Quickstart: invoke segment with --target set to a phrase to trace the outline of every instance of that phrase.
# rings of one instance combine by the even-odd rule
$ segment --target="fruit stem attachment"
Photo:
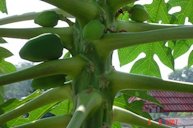
[[[0,116],[0,124],[4,124],[8,121],[13,119],[21,115],[38,108],[45,105],[56,102],[64,100],[68,98],[71,98],[72,94],[71,85],[66,85],[64,86],[55,88],[48,91],[39,96],[28,102],[8,112],[1,115]]]
[[[96,49],[102,53],[109,52],[113,50],[130,46],[136,45],[153,42],[160,41],[175,40],[184,39],[188,39],[193,38],[193,27],[192,25],[188,25],[190,26],[177,27],[161,29],[145,31],[141,32],[127,32],[113,33],[105,34],[103,38],[100,40],[94,42],[94,44],[96,47]]]
[[[63,116],[58,116],[50,117],[43,119],[31,122],[31,123],[26,124],[14,127],[15,128],[45,128],[43,127],[48,128],[65,128],[68,124],[71,118],[71,116],[69,115],[61,115]]]
[[[85,21],[85,20],[87,21],[96,17],[98,13],[98,9],[96,5],[94,3],[90,2],[86,2],[78,0],[41,0],[45,2],[53,5],[71,14],[80,20]]]
[[[145,76],[135,74],[121,73],[123,72],[114,71],[109,75],[109,79],[111,82],[112,86],[112,90],[114,94],[115,94],[120,91],[126,89],[133,90],[159,90],[170,91],[174,91],[181,92],[183,89],[183,92],[186,92],[193,93],[193,84],[187,82],[183,82],[167,80],[168,81],[161,79],[155,77]]]
[[[89,114],[94,113],[95,110],[100,107],[103,101],[102,95],[96,90],[92,89],[93,90],[84,90],[84,91],[79,93],[77,96],[77,106],[75,112],[74,111],[73,116],[71,120],[66,128],[80,128],[82,124],[89,115]]]
[[[145,118],[134,113],[125,109],[115,106],[113,106],[113,119],[114,121],[118,121],[126,123],[135,125],[149,128],[170,128],[169,126],[162,124],[159,123],[155,121]]]
[[[62,16],[60,16],[60,20],[64,21],[65,22],[70,26],[73,26],[74,24],[74,22],[73,22],[66,17],[65,18],[62,14]]]
[[[0,76],[0,86],[7,84],[8,84],[21,81],[30,79],[35,78],[43,77],[48,76],[60,74],[66,74],[72,77],[76,77],[81,71],[83,67],[85,64],[84,60],[80,57],[78,56],[68,59],[64,59],[51,61],[45,62],[40,64],[23,70],[8,74]]]

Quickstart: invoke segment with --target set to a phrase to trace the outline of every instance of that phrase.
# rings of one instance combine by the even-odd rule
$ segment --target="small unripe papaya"
[[[61,86],[63,86],[65,81],[65,75],[52,75],[54,76],[50,76],[38,78],[32,80],[32,87],[35,89],[47,89],[56,87]]]
[[[34,62],[38,62],[50,60],[57,59],[62,56],[63,50],[63,46],[59,37],[55,34],[49,33],[45,33],[47,34],[42,34],[29,40],[21,49],[19,53],[20,57],[23,59],[28,60]]]
[[[134,21],[139,22],[143,22],[147,20],[148,20],[149,16],[149,15],[146,9],[143,5],[141,5],[137,4],[133,6],[129,12],[130,14],[130,18]]]
[[[90,40],[95,40],[100,39],[103,35],[105,30],[105,26],[98,20],[93,20],[91,21],[87,24],[84,26],[83,31],[83,38],[85,38],[87,40],[92,41]]]
[[[41,13],[35,17],[34,22],[39,25],[43,27],[53,27],[57,25],[59,19],[59,15],[54,11],[45,11]]]

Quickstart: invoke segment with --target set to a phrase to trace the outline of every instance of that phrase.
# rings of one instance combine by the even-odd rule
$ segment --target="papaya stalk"
[[[193,93],[193,86],[192,84],[187,82],[183,82],[167,80],[160,79],[155,77],[145,76],[135,74],[121,73],[123,72],[113,71],[108,77],[111,82],[112,86],[112,92],[115,94],[120,91],[123,90],[127,89],[132,90],[157,90],[170,91],[174,91],[181,92],[183,89],[183,92],[186,92]]]
[[[163,124],[159,124],[159,123],[148,119],[140,116],[132,112],[122,108],[115,106],[113,106],[113,119],[114,121],[118,121],[121,122],[135,125],[143,127],[152,128],[169,128],[171,127]]]
[[[88,116],[92,116],[89,114],[94,113],[95,110],[100,107],[103,101],[102,95],[97,91],[93,89],[87,89],[89,90],[84,90],[84,91],[79,93],[78,95],[77,93],[77,103],[76,107],[77,105],[75,112],[73,114],[72,118],[69,123],[67,127],[65,128],[80,128],[82,124]]]
[[[73,37],[72,39],[73,33],[73,29],[72,27],[58,28],[44,28],[41,27],[37,28],[0,28],[0,37],[7,37],[14,38],[25,39],[29,39],[37,36],[44,33],[51,33],[58,34],[60,37],[65,48],[69,50],[71,50],[72,46]]]
[[[64,84],[64,81],[60,81],[57,78],[52,81],[50,77],[60,75],[62,75],[62,80],[64,75],[66,80],[69,75],[72,81],[66,81],[71,84],[68,86],[64,85],[51,90],[13,110],[6,112],[0,116],[0,124],[3,124],[10,120],[14,119],[23,114],[48,104],[52,103],[47,110],[57,103],[69,98],[73,101],[72,115],[68,116],[57,116],[18,126],[18,128],[26,127],[27,128],[57,127],[76,128],[111,128],[113,120],[148,127],[155,127],[164,128],[168,126],[158,126],[158,123],[151,121],[152,125],[148,126],[148,119],[139,116],[127,110],[116,107],[115,106],[112,112],[113,104],[113,100],[117,92],[125,89],[152,90],[163,90],[193,92],[193,86],[187,83],[167,81],[152,77],[121,73],[114,70],[112,64],[112,54],[113,50],[129,46],[157,41],[163,41],[172,40],[193,38],[193,26],[174,25],[174,26],[127,22],[122,22],[116,21],[116,12],[122,7],[133,5],[136,0],[40,0],[46,3],[53,5],[67,12],[75,18],[75,22],[72,27],[62,28],[25,28],[20,29],[0,28],[0,37],[8,37],[28,39],[31,38],[30,43],[32,41],[34,47],[30,44],[22,48],[26,48],[27,52],[22,52],[22,49],[20,50],[21,56],[29,52],[29,56],[22,58],[27,59],[31,57],[30,61],[47,61],[37,65],[14,73],[6,74],[0,77],[0,85],[3,85],[29,79],[33,79],[40,78],[38,86],[44,85],[40,83],[48,83],[55,86],[57,82],[62,85]],[[50,46],[50,48],[47,52],[51,54],[50,50],[55,51],[53,46],[49,45],[48,40],[51,42],[63,41],[72,57],[68,59],[53,60],[47,59],[47,53],[41,54],[46,44]],[[148,12],[145,16],[137,11],[132,10],[132,7],[128,7],[126,11],[130,14],[129,18],[135,21],[142,22],[147,20]],[[57,21],[46,25],[38,21],[46,21],[48,12],[42,20],[36,20],[39,25],[46,27],[54,27],[61,18],[60,16],[56,16],[56,19],[50,16],[50,20],[55,19]],[[43,33],[53,33],[60,37],[59,39],[41,38]],[[20,21],[14,17],[8,19],[7,22]],[[22,21],[31,18],[24,15]],[[59,47],[60,52],[62,55],[63,47]],[[58,59],[60,56],[52,57],[50,59]],[[46,78],[53,82],[54,84],[44,79]],[[64,18],[64,20],[72,24],[71,22]],[[39,41],[44,43],[40,46]],[[34,51],[36,50],[35,54],[30,54]],[[41,37],[32,38],[39,35]]]
[[[70,98],[71,100],[72,96],[71,92],[72,93],[71,87],[70,85],[66,85],[64,86],[55,88],[48,91],[39,96],[28,102],[8,112],[1,115],[0,116],[0,123],[1,125],[6,123],[6,122],[19,116],[26,113],[43,106],[48,104],[56,102],[61,101],[68,98],[68,99]]]
[[[151,23],[143,23],[128,21],[117,21],[113,23],[115,24],[114,25],[117,31],[132,32],[140,32],[152,30],[161,29],[169,28],[178,27],[184,27],[188,25],[169,24],[165,24]]]
[[[7,17],[0,19],[0,25],[2,25],[18,22],[30,20],[33,20],[36,16],[40,14],[42,12],[28,12],[30,13],[26,13],[19,15],[15,15]],[[59,9],[55,8],[56,9],[49,9],[49,11],[54,11],[59,14],[60,14],[65,17],[73,18],[73,16],[72,16],[64,11],[63,11]]]
[[[45,33],[53,33],[57,34],[62,37],[61,38],[63,42],[72,42],[72,35],[73,31],[72,27],[60,28],[43,28],[39,27],[41,28],[0,28],[0,37],[8,37],[13,38],[28,39],[39,35]]]
[[[89,20],[94,19],[98,14],[98,9],[96,5],[94,3],[90,2],[86,2],[78,0],[56,0],[58,1],[54,0],[40,0],[53,5],[71,14],[77,18],[78,19],[84,22],[88,21]]]
[[[193,30],[193,26],[191,25],[189,26],[177,27],[160,29],[154,30],[145,31],[141,32],[126,32],[114,33],[104,34],[103,38],[94,42],[93,42],[96,47],[97,51],[99,51],[100,54],[108,53],[113,50],[130,46],[135,45],[153,42],[160,41],[175,40],[184,39],[188,39],[193,38],[193,34],[192,36]],[[161,35],[163,36],[160,36]]]
[[[71,118],[71,115],[61,115],[63,116],[58,116],[50,117],[43,119],[31,122],[31,123],[26,124],[14,127],[15,128],[44,128],[42,127],[49,128],[65,128],[68,124]]]
[[[28,80],[29,79],[42,77],[54,75],[61,74],[66,74],[74,78],[75,77],[79,74],[85,64],[84,60],[82,58],[78,57],[73,57],[75,58],[66,59],[56,60],[45,62],[40,64],[23,70],[8,74],[1,76],[0,77],[0,86],[7,84],[8,84],[24,80]]]

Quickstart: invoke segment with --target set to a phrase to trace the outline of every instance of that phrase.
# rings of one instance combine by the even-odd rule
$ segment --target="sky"
[[[8,15],[4,14],[0,12],[0,18],[1,18],[13,15],[20,15],[24,13],[31,12],[39,12],[43,10],[50,9],[54,8],[54,7],[43,2],[39,0],[13,0],[5,0],[7,1]],[[4,44],[0,44],[0,46],[8,48],[14,55],[15,56],[10,57],[7,59],[6,60],[16,64],[23,62],[30,62],[28,61],[23,60],[19,57],[18,53],[21,47],[25,44],[26,40],[14,39],[8,38],[4,38],[10,43]],[[144,57],[144,54],[142,54],[133,62],[129,64],[122,67],[119,66],[117,51],[116,50],[113,56],[114,61],[113,62],[114,65],[117,70],[125,72],[125,71],[128,72],[135,61],[142,57]],[[34,21],[27,21],[23,22],[0,26],[1,27],[21,28],[30,27],[37,27],[37,25],[32,22]],[[177,65],[176,64],[176,69],[179,69],[185,67],[187,64],[187,54],[184,55],[176,60],[175,62]],[[159,66],[160,65],[162,70],[161,73],[163,77],[163,78],[167,79],[167,75],[173,71],[160,63],[158,57],[155,56],[155,60],[159,62]],[[146,0],[145,2],[151,3],[152,0]],[[59,22],[59,26],[62,25],[60,26],[65,25],[61,22]],[[179,10],[179,8],[171,10],[171,11],[175,10],[174,11]]]

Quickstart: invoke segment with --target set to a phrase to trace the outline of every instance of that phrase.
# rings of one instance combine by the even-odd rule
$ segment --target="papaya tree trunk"
[[[162,41],[193,38],[193,26],[177,25],[165,25],[142,23],[116,21],[116,12],[123,6],[129,4],[133,5],[136,0],[40,0],[58,7],[68,13],[65,18],[71,16],[71,15],[77,19],[70,27],[62,28],[49,28],[44,27],[40,28],[13,29],[9,28],[0,28],[0,37],[8,37],[28,39],[43,33],[54,33],[59,35],[64,46],[72,56],[71,58],[62,58],[57,60],[47,61],[33,67],[16,72],[0,76],[0,86],[3,85],[24,80],[45,77],[55,75],[64,75],[68,76],[69,81],[65,82],[63,88],[55,88],[23,105],[12,111],[7,112],[0,115],[0,126],[11,120],[23,114],[48,104],[58,102],[66,99],[67,98],[73,101],[73,108],[71,113],[67,115],[58,116],[33,122],[19,126],[17,127],[52,127],[55,125],[55,121],[58,122],[57,128],[67,127],[65,128],[111,128],[113,121],[118,121],[148,127],[148,119],[140,116],[128,110],[115,106],[113,107],[114,99],[117,93],[125,89],[132,90],[150,90],[155,89],[159,90],[193,92],[193,87],[191,84],[187,83],[167,81],[153,77],[131,74],[121,73],[114,70],[112,63],[112,56],[113,50],[130,46],[158,41]],[[25,15],[17,17],[13,17],[2,20],[0,20],[0,24],[12,23],[12,22],[21,20],[21,21],[33,18],[36,14]],[[155,127],[162,128],[169,128],[165,125],[161,125],[156,122],[152,122],[151,128]],[[154,85],[159,82],[158,86]],[[50,121],[49,124],[45,122]]]

